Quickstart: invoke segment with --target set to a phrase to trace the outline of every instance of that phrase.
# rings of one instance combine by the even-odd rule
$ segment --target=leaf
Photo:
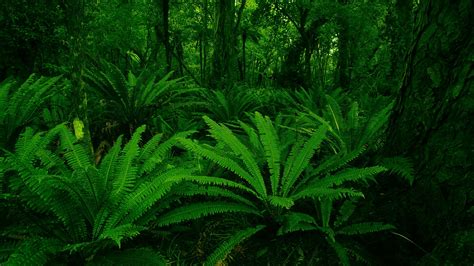
[[[176,208],[160,216],[156,221],[157,225],[162,226],[167,226],[173,224],[180,223],[186,221],[192,220],[211,215],[233,212],[254,214],[258,216],[260,215],[255,209],[243,204],[226,202],[222,201],[216,201],[214,202],[202,202],[185,205],[185,206]]]
[[[75,118],[73,121],[74,132],[77,139],[77,140],[81,140],[84,136],[84,124],[79,118]]]
[[[338,234],[349,235],[353,235],[364,234],[382,231],[395,229],[396,228],[392,225],[378,222],[364,222],[366,223],[362,223],[352,224],[339,229],[336,233]]]
[[[274,206],[278,207],[282,207],[286,209],[290,209],[295,203],[294,202],[291,198],[287,198],[276,196],[268,196],[268,199],[270,203]]]
[[[259,225],[254,228],[247,228],[236,233],[229,239],[219,246],[207,259],[205,263],[206,266],[215,266],[221,262],[225,261],[226,257],[231,253],[235,246],[241,243],[246,239],[250,237],[266,227],[262,225]]]
[[[269,117],[267,116],[264,118],[260,113],[256,112],[255,117],[256,125],[259,131],[260,135],[261,142],[263,145],[270,174],[270,181],[273,195],[277,195],[280,184],[280,146],[277,134]]]

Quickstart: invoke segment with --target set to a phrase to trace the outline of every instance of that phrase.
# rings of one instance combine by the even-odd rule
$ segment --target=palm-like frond
[[[254,208],[240,203],[236,203],[221,201],[215,201],[213,202],[202,202],[190,204],[185,206],[176,208],[160,216],[156,221],[157,225],[162,226],[166,226],[207,216],[219,214],[232,212],[245,213],[253,214],[259,216],[259,212]]]
[[[392,225],[387,224],[378,222],[365,222],[367,223],[362,223],[352,224],[338,229],[337,234],[348,235],[356,235],[376,232],[395,229],[396,228]]]
[[[220,261],[224,261],[227,256],[231,253],[235,246],[241,243],[246,239],[247,239],[261,230],[266,226],[259,225],[254,228],[247,228],[236,233],[229,239],[219,246],[206,260],[205,265],[212,266],[217,265]]]
[[[394,157],[390,158],[383,158],[380,164],[387,168],[390,172],[394,173],[402,177],[411,185],[412,185],[415,178],[414,173],[414,168],[412,163],[409,159],[402,157]]]
[[[55,93],[55,88],[62,76],[52,77],[37,77],[36,75],[32,75],[19,86],[15,81],[8,79],[0,83],[0,128],[3,128],[0,132],[0,147],[9,148],[10,145],[14,143],[18,133],[31,122],[34,117],[38,115],[38,110],[42,107],[48,98]]]

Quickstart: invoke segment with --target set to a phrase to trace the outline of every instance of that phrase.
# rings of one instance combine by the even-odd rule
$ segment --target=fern
[[[315,132],[312,135],[308,140],[301,148],[293,152],[294,157],[290,157],[287,162],[285,166],[285,171],[282,192],[284,196],[288,195],[289,191],[300,176],[304,169],[307,167],[310,160],[321,143],[324,140],[327,129],[323,126]]]
[[[315,218],[312,216],[304,213],[294,212],[290,212],[282,217],[283,221],[283,225],[279,229],[277,234],[280,235],[288,234],[288,233],[300,231],[310,231],[317,230],[317,224]]]
[[[139,127],[123,149],[120,137],[97,167],[90,159],[90,155],[76,140],[64,123],[47,132],[34,134],[32,130],[26,130],[17,143],[17,152],[8,154],[6,161],[11,169],[15,170],[18,174],[12,181],[10,186],[13,192],[17,193],[26,207],[45,215],[54,222],[41,229],[54,231],[48,235],[59,242],[62,248],[51,253],[51,256],[62,249],[81,253],[85,256],[90,256],[105,248],[111,248],[107,242],[121,246],[122,242],[136,236],[146,228],[146,223],[154,213],[168,207],[170,203],[166,202],[164,206],[159,206],[158,201],[171,199],[173,186],[187,179],[194,182],[198,179],[192,176],[189,169],[159,167],[159,162],[163,161],[164,153],[176,143],[176,139],[160,144],[158,138],[153,139],[142,148],[139,142],[146,127]],[[138,164],[154,159],[154,172],[138,172]],[[221,180],[209,179],[201,182],[225,184],[230,187],[244,187],[239,184]]]
[[[328,239],[327,241],[329,244],[334,250],[340,261],[343,266],[347,266],[350,265],[348,253],[345,247],[343,246],[339,243],[334,240]]]
[[[141,233],[139,232],[147,228],[143,226],[139,226],[131,224],[122,224],[124,225],[117,226],[111,229],[106,230],[100,235],[99,239],[110,239],[114,241],[119,248],[121,247],[121,243],[123,239],[131,238],[135,237]]]
[[[348,235],[356,235],[376,232],[395,229],[395,227],[391,225],[382,223],[372,222],[368,222],[366,223],[362,223],[352,224],[338,229],[337,234]]]
[[[56,86],[61,78],[60,76],[50,78],[46,77],[38,77],[35,75],[30,75],[26,81],[19,85],[11,79],[8,79],[0,83],[0,128],[3,128],[0,132],[0,147],[6,148],[10,149],[17,137],[16,132],[27,126],[38,113],[38,110],[44,105],[46,101],[56,90]]]
[[[205,122],[209,125],[211,134],[214,138],[220,141],[228,146],[234,153],[234,154],[240,158],[251,175],[256,184],[259,184],[255,188],[260,195],[266,196],[267,194],[265,183],[259,167],[257,163],[252,155],[248,150],[232,132],[232,131],[223,125],[219,125],[215,122],[207,117],[204,117]]]
[[[49,259],[50,254],[53,254],[61,249],[61,245],[59,241],[55,239],[37,238],[32,238],[22,242],[13,253],[9,256],[8,260],[3,265],[43,265],[47,263]]]
[[[259,225],[254,228],[247,228],[236,233],[229,239],[219,246],[206,260],[205,265],[214,266],[225,260],[227,256],[231,253],[235,246],[241,243],[246,239],[250,237],[266,227],[262,225]]]
[[[402,157],[393,157],[391,158],[383,158],[381,162],[381,166],[382,165],[388,169],[391,173],[394,173],[402,177],[411,185],[413,184],[415,178],[414,175],[414,168],[412,163],[409,159]]]
[[[331,187],[335,185],[337,186],[349,181],[357,181],[364,180],[370,178],[375,175],[384,171],[386,171],[386,168],[379,166],[374,166],[372,167],[347,169],[333,175],[325,177],[319,180],[312,182],[310,186],[327,187]]]
[[[261,142],[264,148],[269,169],[270,173],[270,182],[273,194],[277,194],[280,186],[280,146],[276,132],[269,117],[264,118],[261,114],[257,112],[255,116],[256,124],[257,128],[260,133]]]
[[[258,211],[252,207],[237,203],[226,202],[222,201],[216,201],[214,202],[202,202],[198,203],[190,204],[186,206],[176,208],[160,216],[156,221],[157,225],[162,226],[166,226],[207,216],[218,214],[233,212],[246,213],[253,214],[258,216],[260,215]]]

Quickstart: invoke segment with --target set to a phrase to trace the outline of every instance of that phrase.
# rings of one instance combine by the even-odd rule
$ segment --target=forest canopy
[[[474,40],[473,2],[469,0],[99,0],[1,0],[0,5],[0,259],[1,265],[390,265],[471,265],[474,261],[474,123]]]

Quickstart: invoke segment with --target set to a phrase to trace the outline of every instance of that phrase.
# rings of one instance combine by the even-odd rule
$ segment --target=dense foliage
[[[474,261],[474,123],[474,79],[473,2],[468,0],[395,0],[391,1],[335,0],[108,0],[94,1],[76,0],[6,1],[0,1],[0,213],[0,264],[11,265],[452,265],[471,265]]]

